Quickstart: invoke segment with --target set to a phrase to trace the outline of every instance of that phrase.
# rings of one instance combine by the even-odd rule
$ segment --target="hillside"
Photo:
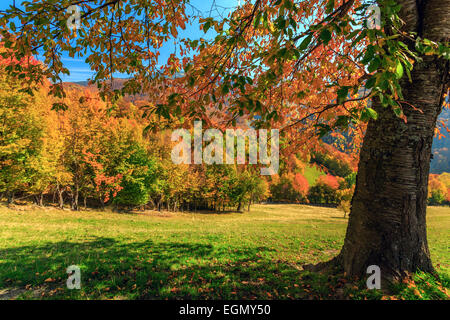
[[[450,172],[450,134],[446,134],[445,138],[438,139],[436,136],[434,139],[432,148],[433,158],[431,162],[430,173],[440,174],[443,172]],[[87,81],[79,81],[81,82],[65,83],[66,86],[71,87],[89,87],[96,90],[96,86],[89,85]],[[139,100],[145,100],[146,96],[144,95],[137,96],[126,96],[124,101],[135,103]],[[123,83],[128,79],[114,79],[113,88],[115,89],[119,89],[123,87]],[[442,112],[438,120],[443,120],[450,119],[450,110],[445,108]],[[307,177],[314,181],[317,178],[315,174],[311,173],[312,177]],[[324,139],[324,142],[331,143],[333,139],[329,140]]]

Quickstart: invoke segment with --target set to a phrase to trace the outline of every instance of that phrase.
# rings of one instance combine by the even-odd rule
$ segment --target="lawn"
[[[381,298],[383,293],[364,290],[365,279],[354,284],[342,276],[328,276],[302,271],[302,264],[324,261],[336,255],[342,245],[348,220],[336,209],[297,205],[255,205],[250,212],[229,214],[148,212],[142,213],[119,213],[90,211],[72,212],[50,208],[21,211],[0,207],[0,299],[185,299],[304,299]],[[448,250],[450,231],[450,208],[432,207],[428,209],[428,231],[431,254],[443,284],[425,274],[417,274],[414,281],[393,288],[392,295],[414,299],[445,298],[449,286],[450,256]],[[67,276],[65,269],[71,265],[78,265],[81,269],[81,290],[67,290],[66,283]]]
[[[313,165],[307,165],[304,170],[304,175],[307,180],[309,185],[312,186],[316,184],[318,178],[322,175],[324,175],[324,172],[322,171],[317,167]]]

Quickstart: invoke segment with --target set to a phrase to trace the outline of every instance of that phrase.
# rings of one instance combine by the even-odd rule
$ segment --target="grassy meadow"
[[[298,205],[255,205],[249,213],[183,213],[153,212],[119,213],[92,211],[75,212],[50,208],[35,208],[22,210],[0,207],[0,299],[373,299],[399,298],[412,299],[448,299],[450,266],[449,242],[450,236],[450,207],[428,207],[428,236],[432,258],[440,277],[440,281],[426,274],[416,274],[412,280],[393,287],[389,293],[365,289],[365,280],[353,281],[344,277],[312,273],[302,270],[302,264],[324,261],[336,255],[342,245],[348,220],[337,209]],[[66,267],[77,264],[81,269],[81,290],[66,289]]]

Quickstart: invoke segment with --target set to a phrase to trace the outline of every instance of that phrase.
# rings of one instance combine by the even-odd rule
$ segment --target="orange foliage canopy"
[[[337,190],[339,187],[339,183],[338,178],[332,175],[328,174],[319,177],[318,182],[319,183],[327,185],[333,189]]]
[[[295,174],[293,182],[293,188],[304,196],[307,195],[309,188],[309,184],[307,180],[302,174],[298,173],[296,174]]]

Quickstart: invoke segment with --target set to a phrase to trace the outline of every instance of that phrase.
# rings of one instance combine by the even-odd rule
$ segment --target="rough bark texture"
[[[41,207],[44,206],[43,199],[44,195],[42,191],[41,193],[40,193],[36,195],[35,196],[35,201],[36,205],[41,206]]]
[[[71,203],[72,210],[77,211],[79,210],[79,188],[78,183],[75,183],[74,189],[76,190],[72,191],[72,205]]]
[[[426,211],[427,189],[432,141],[437,118],[441,110],[442,98],[448,79],[448,62],[426,55],[423,62],[415,65],[412,75],[412,84],[406,80],[402,83],[402,89],[405,100],[423,112],[416,111],[404,104],[404,112],[408,119],[407,123],[395,116],[391,109],[381,107],[379,101],[373,101],[373,107],[378,113],[378,120],[369,123],[361,152],[355,191],[344,245],[340,254],[334,261],[350,276],[364,276],[369,265],[377,265],[381,268],[382,288],[387,284],[384,280],[396,280],[402,278],[406,272],[422,271],[433,272],[427,241],[426,220]],[[426,38],[439,41],[450,38],[450,0],[412,1],[398,1],[403,7],[401,14],[404,21],[406,30],[413,31]]]
[[[405,107],[405,115],[409,118],[406,124],[395,116],[391,110],[381,107],[376,100],[373,104],[379,115],[379,119],[369,124],[361,153],[356,186],[345,243],[342,253],[344,270],[349,274],[360,275],[364,273],[368,265],[377,264],[388,276],[401,277],[403,271],[415,271],[419,269],[429,272],[433,271],[427,243],[426,226],[426,210],[427,190],[432,140],[437,117],[440,111],[440,98],[443,87],[441,70],[445,69],[444,65],[435,59],[431,58],[417,66],[414,75],[414,83],[404,86],[404,92],[409,102],[421,109],[423,113],[415,111],[411,108]]]
[[[9,205],[14,203],[14,192],[8,192],[7,200],[7,204]]]
[[[63,195],[64,191],[59,184],[58,182],[57,186],[58,202],[58,207],[61,209],[65,208],[64,207],[64,200]]]

